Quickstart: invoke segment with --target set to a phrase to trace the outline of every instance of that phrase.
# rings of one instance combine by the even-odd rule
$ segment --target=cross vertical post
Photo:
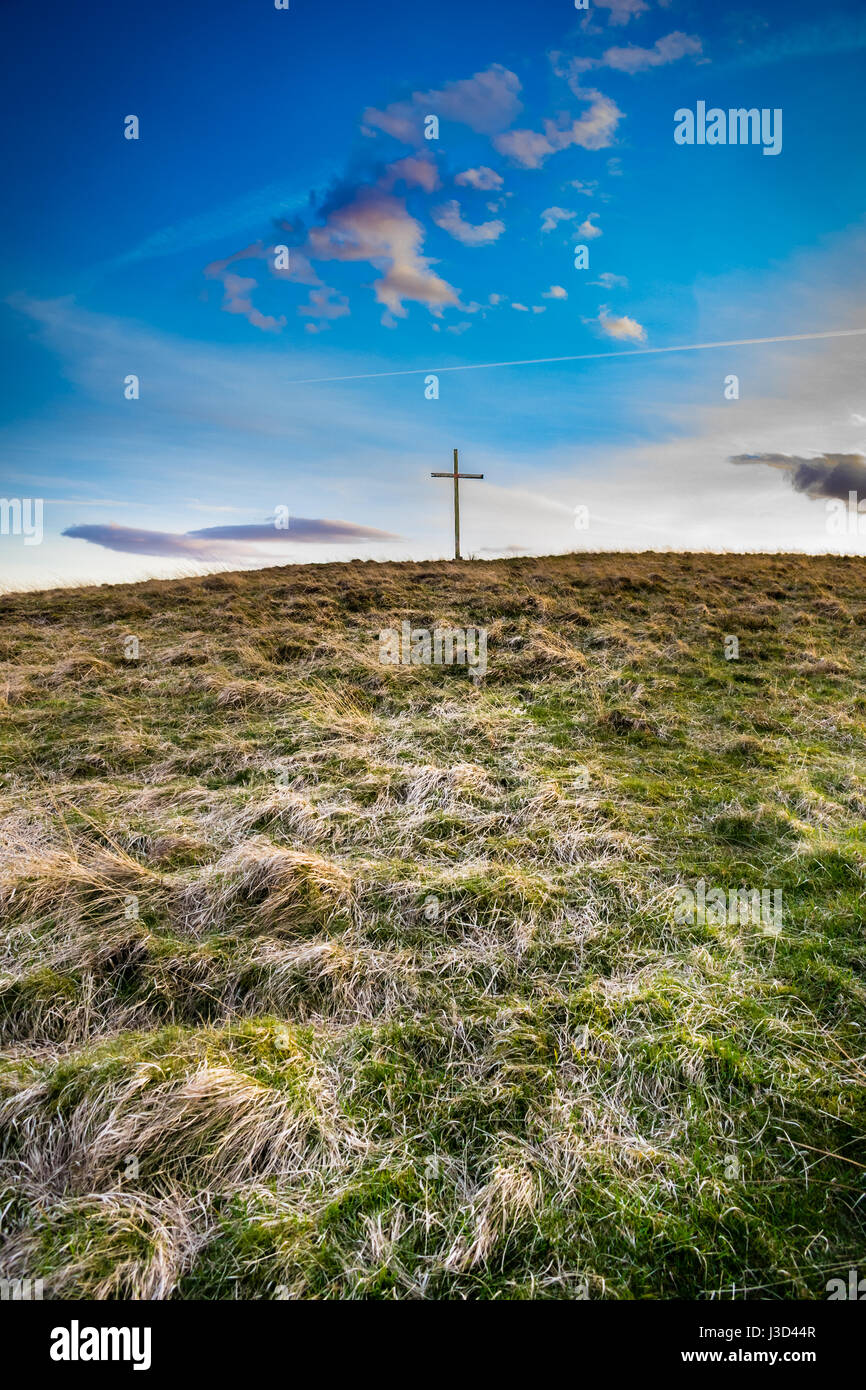
[[[432,472],[430,477],[442,477],[453,478],[454,492],[455,560],[461,559],[460,548],[459,503],[459,479],[483,479],[483,473],[478,474],[460,473],[458,469],[458,451],[456,447],[453,451],[453,472]]]
[[[454,495],[454,516],[455,538],[455,559],[460,559],[459,503],[458,451],[456,447],[453,451]]]

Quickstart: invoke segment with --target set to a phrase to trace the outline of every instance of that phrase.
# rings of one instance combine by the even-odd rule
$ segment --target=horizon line
[[[115,577],[85,580],[54,574],[55,584],[12,586],[0,572],[0,600],[75,590],[90,590],[157,583],[168,584],[202,580],[217,574],[242,576],[277,569],[360,564],[405,566],[418,565],[470,565],[527,562],[578,557],[585,559],[613,556],[679,556],[709,558],[744,557],[779,559],[866,561],[866,554],[849,550],[806,551],[797,549],[713,549],[649,545],[645,547],[606,547],[602,549],[578,549],[483,556],[478,551],[460,558],[430,556],[418,559],[376,559],[357,556],[342,559],[320,560],[313,559],[291,560],[281,558],[275,563],[269,562],[240,565],[233,561],[189,561],[191,565],[202,567],[171,575],[153,575],[136,578]]]

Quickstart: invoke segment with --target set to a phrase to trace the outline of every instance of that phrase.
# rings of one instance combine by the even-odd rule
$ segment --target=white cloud
[[[541,231],[544,233],[554,230],[559,222],[575,218],[577,215],[574,211],[555,206],[546,209],[541,213],[542,223]]]
[[[600,228],[594,224],[593,219],[598,217],[598,213],[591,213],[580,225],[577,230],[578,235],[588,240],[602,236],[602,232]]]
[[[646,329],[634,319],[626,315],[617,316],[611,315],[606,306],[602,306],[596,319],[585,320],[585,322],[594,324],[608,337],[621,341],[644,342],[646,338]]]
[[[462,186],[467,186],[484,191],[489,191],[501,188],[504,181],[501,175],[487,166],[480,166],[476,168],[471,168],[457,174],[455,178],[455,184]]]
[[[607,289],[616,288],[627,288],[629,283],[627,277],[608,272],[604,272],[599,275],[598,280],[590,283]]]
[[[556,285],[551,285],[547,291],[542,292],[542,298],[546,298],[560,300],[564,300],[568,298],[567,292],[562,286]]]
[[[463,219],[459,203],[454,199],[432,211],[432,218],[435,224],[466,246],[479,246],[491,244],[505,231],[505,224],[499,219],[476,225],[471,224]]]
[[[524,167],[539,168],[550,155],[575,145],[586,149],[595,150],[610,146],[613,142],[617,126],[623,115],[613,100],[596,91],[588,91],[580,95],[590,103],[589,109],[580,117],[570,122],[565,118],[543,121],[543,132],[522,129],[506,132],[495,137],[493,141],[495,148]]]

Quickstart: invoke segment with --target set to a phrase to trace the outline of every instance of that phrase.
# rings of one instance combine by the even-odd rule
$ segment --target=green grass
[[[866,563],[858,559],[644,554],[442,564],[324,565],[0,599],[0,983],[1,1275],[44,1279],[46,1296],[74,1298],[825,1298],[827,1280],[866,1259],[864,1130],[866,815]],[[406,620],[488,628],[488,676],[476,686],[465,669],[380,666],[377,634]],[[732,920],[676,921],[676,888],[781,889],[784,921],[778,936]],[[724,635],[739,636],[740,661],[724,660]],[[140,638],[139,662],[122,657],[127,633]]]

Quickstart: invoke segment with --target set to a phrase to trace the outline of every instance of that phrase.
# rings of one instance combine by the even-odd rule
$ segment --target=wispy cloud
[[[319,332],[326,321],[346,316],[350,313],[349,301],[347,297],[326,286],[311,289],[307,304],[300,306],[298,314],[311,316],[318,322],[307,325],[308,328]]]
[[[177,255],[201,247],[215,244],[229,236],[240,236],[276,217],[291,220],[308,206],[309,192],[287,194],[284,181],[267,185],[249,192],[230,202],[219,204],[204,213],[167,226],[149,235],[111,260],[96,268],[95,274],[107,274],[135,263]],[[336,170],[333,164],[322,165],[315,170],[308,186],[323,187],[333,180]]]
[[[568,185],[584,196],[589,197],[594,197],[598,186],[598,181],[571,180]]]
[[[738,68],[750,68],[806,58],[813,60],[822,57],[861,51],[866,47],[866,14],[835,15],[822,13],[820,20],[816,23],[795,25],[762,41],[758,40],[750,33],[724,66]]]
[[[629,283],[627,277],[609,272],[602,272],[596,281],[590,282],[591,284],[600,286],[606,289],[617,288],[627,288]]]
[[[610,48],[603,54],[600,65],[624,73],[637,73],[648,69],[667,65],[686,57],[699,57],[704,49],[700,38],[677,31],[656,40],[652,48],[645,48],[635,45]]]
[[[556,74],[567,80],[573,92],[578,95],[582,94],[581,80],[584,74],[592,70],[607,69],[628,74],[632,74],[671,64],[686,57],[701,58],[704,45],[699,37],[678,30],[658,39],[650,49],[633,44],[609,47],[600,57],[578,56],[563,59],[564,55],[555,52],[550,56]]]
[[[604,10],[608,12],[608,23],[613,26],[626,26],[631,19],[647,11],[650,6],[643,0],[593,0],[593,8],[597,10]]]
[[[242,315],[255,327],[271,332],[276,332],[285,326],[286,320],[284,316],[276,317],[262,314],[253,304],[249,296],[249,291],[256,288],[257,281],[250,277],[242,277],[230,272],[223,277],[224,293],[223,309],[229,313]]]
[[[381,110],[369,106],[363,113],[362,130],[367,136],[381,130],[406,144],[417,144],[423,140],[424,118],[430,114],[465,125],[477,133],[492,134],[510,125],[523,106],[518,97],[522,85],[514,72],[494,63],[489,69],[474,74],[471,78],[449,82],[443,88],[413,93],[410,99],[393,103]]]

